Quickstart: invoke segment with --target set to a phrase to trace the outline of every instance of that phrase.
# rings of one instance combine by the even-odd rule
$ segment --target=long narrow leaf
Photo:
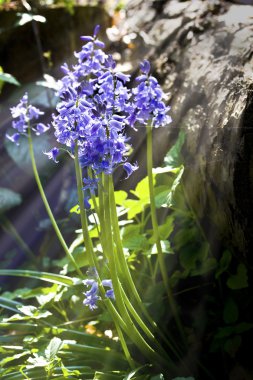
[[[37,324],[27,323],[20,323],[4,322],[0,322],[0,329],[17,330],[22,332],[25,334],[28,332],[35,331],[38,326]]]
[[[78,283],[80,281],[76,278],[73,278],[61,275],[45,272],[32,271],[28,270],[14,270],[2,269],[4,270],[0,270],[0,276],[14,276],[25,277],[34,278],[53,283],[66,286],[72,286]]]
[[[3,297],[0,297],[0,307],[1,307],[8,310],[12,311],[16,313],[21,313],[17,308],[17,306],[22,306],[22,304],[18,302],[11,300],[8,299]]]
[[[60,351],[63,355],[68,352],[72,355],[84,354],[85,354],[86,357],[90,357],[94,360],[101,361],[102,359],[103,363],[110,362],[110,364],[115,363],[117,363],[118,368],[119,367],[124,366],[122,367],[128,366],[128,364],[124,356],[114,350],[106,348],[100,348],[92,346],[85,345],[74,343],[67,343],[69,344],[64,344]]]
[[[92,379],[94,374],[94,370],[86,366],[68,367],[67,365],[65,368],[70,371],[75,371],[73,370],[79,371],[80,374],[78,376],[83,376],[82,378],[86,380]],[[34,369],[24,370],[23,371],[26,375],[29,378],[33,380],[37,379],[44,380],[45,378],[45,369],[43,368],[32,368]],[[0,375],[2,380],[24,380],[24,377],[21,372],[14,371],[16,372],[11,372],[5,375],[1,375],[1,372]],[[67,378],[61,375],[62,371],[63,370],[59,367],[55,367],[53,372],[57,375],[53,378],[60,379],[65,379]],[[87,376],[91,376],[92,377],[87,377]],[[74,377],[72,378],[76,378],[78,377]]]

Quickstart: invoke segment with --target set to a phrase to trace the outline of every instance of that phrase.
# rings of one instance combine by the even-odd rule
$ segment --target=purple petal
[[[80,39],[84,41],[90,42],[93,41],[93,37],[89,36],[81,36]]]
[[[105,45],[102,41],[98,40],[94,40],[94,44],[98,47],[102,49],[106,46]]]
[[[132,171],[136,171],[139,168],[137,164],[133,164],[133,165],[128,162],[127,161],[124,165],[123,163],[123,167],[127,174],[126,180],[132,173],[134,172]]]
[[[46,126],[46,125],[42,123],[38,123],[36,127],[37,128],[32,129],[34,130],[36,135],[40,135],[46,132],[50,129],[50,125]]]
[[[100,30],[101,26],[98,24],[97,24],[94,29],[93,35],[95,38],[98,34]]]
[[[148,60],[144,60],[144,61],[140,63],[140,69],[142,73],[148,75],[148,74],[150,70],[150,64]]]
[[[130,75],[121,73],[122,72],[119,72],[114,75],[119,79],[123,81],[123,83],[129,82],[130,80]]]
[[[48,158],[53,160],[56,163],[60,162],[56,160],[56,158],[59,153],[59,149],[55,147],[53,148],[48,152],[43,152],[44,154],[48,156]]]
[[[12,142],[16,144],[18,147],[19,143],[20,135],[19,133],[16,133],[11,136],[7,134],[6,135],[7,139],[8,139]]]
[[[91,204],[90,206],[89,199],[91,198],[85,197],[84,198],[84,205],[85,209],[89,210],[91,208]]]

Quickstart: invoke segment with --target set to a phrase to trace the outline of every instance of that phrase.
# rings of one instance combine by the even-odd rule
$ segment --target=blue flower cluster
[[[133,89],[135,109],[134,113],[131,116],[131,123],[139,122],[138,124],[146,125],[149,121],[152,126],[156,127],[168,125],[171,121],[171,117],[167,114],[171,107],[166,106],[163,100],[164,94],[156,78],[150,75],[150,65],[149,61],[145,60],[140,64],[141,75],[136,78],[136,81],[139,82],[138,87]]]
[[[53,116],[53,122],[56,137],[58,142],[66,146],[72,152],[77,144],[79,159],[82,167],[91,168],[96,175],[102,172],[109,174],[120,164],[125,162],[125,155],[128,150],[126,137],[124,131],[127,124],[127,118],[133,110],[130,91],[125,84],[130,81],[130,76],[115,71],[116,64],[110,55],[106,55],[103,51],[104,44],[96,38],[100,27],[96,27],[93,36],[85,36],[81,37],[86,43],[80,52],[74,54],[79,62],[70,69],[65,63],[62,68],[65,74],[60,83],[59,93],[61,100],[57,107],[58,114]],[[57,159],[53,155],[49,158]]]
[[[28,127],[31,126],[36,135],[39,135],[46,132],[50,127],[45,125],[41,123],[37,123],[35,128],[31,123],[45,113],[28,103],[28,96],[26,92],[21,99],[17,106],[11,108],[11,112],[13,120],[12,126],[17,132],[11,136],[6,133],[6,137],[11,141],[17,145],[19,145],[19,140],[21,135],[26,135]]]
[[[87,291],[83,293],[86,297],[83,302],[84,305],[89,307],[91,311],[97,308],[97,303],[101,298],[98,293],[99,293],[99,289],[98,282],[94,279],[87,279],[82,282],[86,286],[91,286],[90,290]],[[111,299],[115,299],[112,283],[113,282],[109,279],[107,280],[102,280],[102,286],[110,288],[106,291],[105,295],[106,297]]]
[[[127,179],[139,165],[128,163],[126,157],[129,150],[129,139],[126,134],[128,127],[134,128],[149,123],[155,127],[167,125],[172,120],[168,114],[169,109],[164,102],[164,94],[156,79],[150,75],[150,63],[145,59],[140,65],[141,75],[136,78],[137,86],[133,88],[129,88],[130,76],[116,70],[116,63],[112,57],[103,51],[104,43],[97,38],[100,26],[96,26],[92,36],[82,36],[81,38],[85,43],[80,52],[76,52],[77,63],[70,68],[65,63],[62,67],[64,74],[63,78],[59,81],[59,91],[60,101],[56,108],[57,114],[52,114],[56,140],[73,155],[77,146],[79,162],[82,168],[92,170],[93,178],[84,179],[84,188],[93,191],[96,187],[99,173],[111,174],[121,164],[125,170]],[[18,145],[21,134],[26,134],[29,124],[34,131],[38,135],[47,131],[49,127],[41,123],[37,124],[36,129],[30,123],[44,113],[38,109],[28,104],[28,97],[26,93],[18,105],[10,110],[14,119],[13,127],[17,132],[11,136],[6,137]],[[59,152],[59,147],[55,147],[45,154],[56,163]]]
[[[151,119],[154,126],[165,125],[171,121],[167,113],[169,109],[162,100],[164,95],[156,79],[149,75],[150,66],[147,60],[141,64],[142,75],[137,78],[139,85],[133,89],[126,87],[130,80],[130,76],[116,71],[116,64],[111,55],[107,55],[103,50],[105,44],[97,39],[99,25],[94,30],[93,36],[82,36],[81,39],[86,42],[81,51],[74,54],[78,61],[71,69],[65,63],[62,67],[64,75],[59,84],[59,93],[61,100],[57,106],[58,115],[53,115],[53,124],[57,141],[73,153],[76,146],[78,146],[78,154],[80,163],[83,168],[91,168],[96,179],[100,173],[111,174],[119,165],[123,165],[128,177],[132,172],[138,168],[137,164],[133,165],[126,161],[126,154],[129,150],[128,139],[126,135],[126,128],[145,124]],[[56,162],[57,151],[55,147],[47,155]],[[89,187],[86,181],[85,188]],[[94,189],[94,181],[91,188]]]

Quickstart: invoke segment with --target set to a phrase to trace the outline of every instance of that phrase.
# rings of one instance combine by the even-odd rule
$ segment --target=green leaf
[[[216,340],[217,338],[219,339],[223,338],[228,337],[234,334],[240,334],[247,331],[251,330],[253,328],[253,324],[251,323],[243,322],[239,324],[234,326],[228,326],[223,328],[219,328],[217,333],[215,336]]]
[[[134,378],[137,373],[138,375],[138,372],[140,372],[147,367],[149,367],[149,365],[145,365],[140,367],[139,367],[131,371],[129,374],[125,376],[123,380],[130,380]]]
[[[191,377],[177,377],[175,378],[171,379],[173,380],[195,380],[195,378]]]
[[[89,260],[84,246],[78,246],[71,252],[75,260],[75,261],[79,268],[90,265],[89,264]],[[65,256],[61,259],[57,260],[53,260],[53,265],[58,266],[56,267],[62,268],[66,266],[67,273],[75,271],[76,269],[72,262],[70,262],[69,258]],[[90,233],[90,237],[93,237],[92,233]]]
[[[178,233],[177,231],[174,238],[174,243],[177,250],[180,251],[185,246],[189,246],[189,244],[196,246],[198,242],[198,240],[196,239],[199,235],[198,231],[196,227],[193,223],[185,223],[183,228],[178,229]]]
[[[200,248],[192,246],[191,248],[190,243],[185,245],[185,249],[181,249],[180,253],[179,254],[180,262],[184,269],[191,272],[193,275],[197,275],[203,271],[203,269],[205,273],[205,262],[207,259],[208,254],[209,250],[209,244],[206,242],[202,244]],[[189,235],[187,237],[187,230],[183,231],[186,235],[185,238],[181,233],[180,236],[182,236],[185,240],[185,242],[189,241],[189,242],[194,238],[195,234],[193,234],[193,231],[195,232],[195,228],[193,230],[188,230]],[[177,239],[179,238],[177,235]],[[188,245],[188,250],[187,248]]]
[[[88,356],[99,361],[103,361],[104,362],[107,360],[114,364],[116,363],[120,366],[126,364],[126,361],[124,356],[118,352],[108,347],[104,348],[102,348],[95,346],[91,346],[83,344],[73,343],[64,341],[61,350],[61,352],[71,352],[75,357],[75,354],[79,354],[83,355]]]
[[[14,85],[19,86],[20,86],[20,82],[18,82],[16,78],[10,74],[8,73],[4,73],[0,72],[0,82],[7,82]]]
[[[80,214],[80,208],[78,204],[74,206],[70,209],[70,211],[68,212],[73,213]]]
[[[46,310],[45,311],[41,310],[34,306],[30,305],[25,305],[27,306],[19,306],[18,309],[21,312],[26,316],[30,317],[33,319],[38,319],[45,318],[52,315],[52,313]]]
[[[49,344],[45,350],[45,355],[48,360],[51,361],[55,358],[58,352],[61,348],[63,344],[62,340],[60,338],[56,337],[54,337],[50,342]]]
[[[167,186],[165,185],[157,187],[154,188],[155,196],[155,202],[156,208],[161,208],[159,207],[166,206],[167,208],[167,199],[171,189]]]
[[[84,240],[83,238],[83,234],[82,233],[78,235],[76,239],[74,239],[74,240],[70,246],[69,248],[69,252],[72,254],[76,248],[82,244]]]
[[[145,206],[148,204],[149,204],[149,199],[147,196],[147,198],[139,200],[128,199],[124,201],[124,207],[128,209],[127,214],[128,212],[128,219],[132,219],[138,214],[144,211]]]
[[[173,199],[177,189],[180,184],[182,176],[184,172],[184,166],[181,166],[179,171],[174,181],[170,191],[167,197],[167,201],[166,202],[169,208],[174,206],[174,199]]]
[[[148,197],[149,197],[149,180],[147,175],[146,177],[139,182],[136,187],[135,190],[131,190],[131,193],[135,195],[137,198],[142,199]],[[155,179],[154,181],[154,186],[155,184]]]
[[[216,271],[215,278],[218,279],[222,273],[224,273],[228,268],[230,264],[232,257],[231,253],[227,250],[225,250],[222,255],[221,259],[219,260],[218,267]]]
[[[227,281],[227,286],[231,289],[235,290],[242,289],[248,287],[248,279],[247,270],[246,266],[242,263],[241,262],[238,266],[236,274],[229,277],[229,278]]]
[[[71,286],[75,285],[80,282],[80,280],[76,278],[71,278],[66,276],[55,274],[44,272],[39,272],[27,270],[14,270],[2,269],[4,270],[0,270],[0,276],[12,276],[25,277],[34,278],[53,283],[66,286]]]
[[[33,298],[41,296],[46,296],[50,294],[54,294],[57,292],[58,286],[59,285],[55,284],[51,287],[45,287],[29,288],[24,288],[18,289],[12,292],[4,292],[3,294],[6,298],[11,299],[11,300],[16,298],[27,299]]]
[[[46,367],[50,365],[50,362],[43,356],[36,353],[33,353],[33,356],[28,358],[27,361],[26,367],[27,369],[31,369],[35,367]]]
[[[237,321],[239,313],[237,305],[233,299],[231,297],[226,300],[223,312],[223,319],[225,323],[229,324],[234,323]]]
[[[2,307],[9,310],[14,312],[17,313],[18,311],[17,307],[20,306],[22,306],[22,304],[18,302],[10,300],[6,298],[2,297],[0,297],[0,307]]]
[[[0,188],[0,214],[5,212],[10,209],[19,205],[22,201],[21,195],[9,189],[5,188]]]
[[[235,358],[235,356],[241,345],[242,341],[242,340],[241,336],[237,335],[229,339],[225,342],[224,347],[225,352],[226,352],[233,358]]]
[[[177,174],[180,170],[181,165],[177,166],[179,167],[166,167],[168,166],[164,167],[157,167],[152,169],[152,171],[153,175],[160,174],[168,173],[172,173]]]
[[[174,215],[169,215],[164,222],[164,223],[158,226],[159,236],[161,240],[167,240],[170,236],[174,229],[174,219],[175,219]],[[155,239],[154,234],[149,240],[150,243],[153,244],[156,242]]]
[[[165,165],[172,168],[176,168],[180,166],[182,164],[181,155],[181,150],[185,140],[185,133],[184,131],[180,131],[179,135],[176,142],[166,155],[164,161]]]
[[[38,325],[33,323],[29,323],[25,322],[26,323],[20,322],[21,323],[13,322],[0,322],[0,328],[2,329],[6,329],[16,331],[16,330],[24,334],[29,333],[33,333],[38,327]]]
[[[122,190],[118,191],[115,191],[114,193],[115,199],[115,203],[118,205],[122,206],[124,202],[127,198],[128,195],[127,192],[126,192]]]
[[[0,366],[2,367],[6,364],[12,361],[19,359],[24,356],[26,356],[30,354],[30,351],[24,351],[24,352],[16,354],[12,356],[9,356],[5,358],[0,361]]]
[[[127,248],[133,250],[140,250],[144,248],[147,244],[148,243],[146,238],[144,235],[140,234],[140,226],[136,225],[128,225],[124,227],[123,227],[121,231],[122,235],[122,243],[124,248]]]
[[[96,371],[94,375],[93,380],[122,380],[122,375],[115,373],[112,372],[106,373]]]
[[[162,252],[165,253],[170,254],[174,254],[174,253],[173,249],[172,249],[169,241],[165,240],[160,240],[161,244]],[[157,247],[157,246],[158,245],[154,244],[151,249],[151,254],[158,254]]]
[[[205,259],[204,260],[198,263],[197,268],[192,270],[191,272],[191,276],[202,276],[210,272],[215,270],[217,266],[217,260],[213,257]],[[207,243],[206,247],[209,251],[209,247]]]

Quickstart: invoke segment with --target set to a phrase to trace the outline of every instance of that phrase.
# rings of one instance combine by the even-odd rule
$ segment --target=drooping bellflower
[[[17,132],[10,136],[11,135],[6,134],[6,136],[9,140],[19,146],[20,135],[27,135],[27,131],[29,127],[34,131],[36,135],[44,134],[50,127],[40,123],[33,127],[34,121],[39,119],[39,117],[45,113],[43,112],[33,105],[29,104],[28,98],[28,94],[26,92],[21,99],[17,106],[11,108],[11,112],[13,120],[12,126]]]
[[[83,293],[86,297],[83,302],[84,305],[89,307],[91,311],[97,308],[97,303],[101,298],[99,295],[99,288],[98,283],[96,279],[87,279],[82,282],[86,286],[90,286],[89,290]],[[115,297],[113,289],[112,282],[110,279],[106,279],[101,282],[104,287],[108,288],[110,289],[106,290],[105,295],[106,297],[111,299],[115,299]]]
[[[130,117],[130,123],[134,123],[136,122],[139,124],[146,125],[149,121],[155,127],[163,126],[167,125],[171,122],[171,118],[168,114],[170,107],[166,106],[164,102],[165,95],[158,82],[156,78],[150,75],[150,65],[148,61],[144,60],[140,65],[141,75],[136,78],[136,81],[139,83],[137,87],[133,89],[134,98],[133,103],[135,108],[133,113]]]
[[[82,36],[81,39],[86,42],[80,52],[75,53],[78,63],[70,68],[65,64],[62,68],[65,74],[60,82],[59,89],[60,101],[57,107],[57,115],[53,115],[53,124],[57,141],[66,147],[73,155],[76,145],[78,149],[78,156],[82,168],[91,169],[95,179],[100,173],[111,174],[120,164],[124,167],[128,176],[137,169],[137,165],[126,165],[126,154],[129,148],[125,130],[128,125],[128,118],[134,109],[132,102],[132,92],[128,89],[127,84],[130,80],[130,76],[116,71],[116,64],[112,57],[103,51],[104,44],[96,38],[100,28],[96,27],[92,36]],[[90,179],[86,178],[85,188],[87,189]],[[94,191],[94,181],[91,186]]]

